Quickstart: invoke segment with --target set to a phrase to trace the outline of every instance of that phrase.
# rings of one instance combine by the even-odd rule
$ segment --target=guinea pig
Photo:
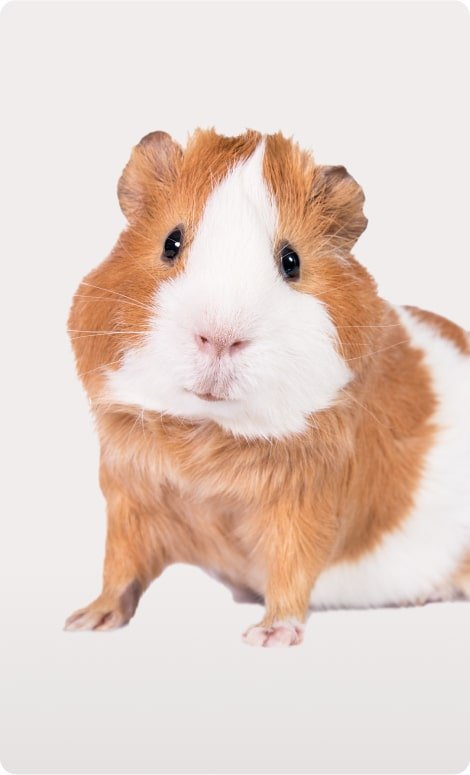
[[[459,325],[419,308],[395,306],[380,298],[374,280],[350,253],[366,225],[363,190],[342,166],[317,166],[311,154],[280,134],[264,135],[252,130],[233,138],[198,129],[183,148],[164,132],[149,133],[135,147],[118,183],[118,198],[127,223],[109,257],[84,278],[74,297],[68,323],[79,376],[89,397],[100,442],[100,482],[107,504],[107,535],[102,592],[95,601],[66,619],[67,630],[111,630],[129,622],[145,589],[171,563],[195,564],[231,588],[235,599],[264,600],[265,616],[243,634],[247,644],[272,647],[299,644],[311,609],[407,606],[437,600],[470,599],[470,336]]]

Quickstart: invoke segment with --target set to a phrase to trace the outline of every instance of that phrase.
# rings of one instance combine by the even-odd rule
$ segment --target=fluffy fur
[[[470,351],[468,335],[449,321],[419,310],[394,308],[378,297],[374,282],[349,252],[366,225],[361,189],[342,167],[323,167],[281,134],[263,137],[254,131],[233,139],[198,130],[183,151],[165,132],[148,134],[135,149],[119,183],[119,200],[129,223],[109,258],[85,278],[74,298],[69,324],[80,376],[91,400],[101,443],[101,485],[108,504],[108,529],[103,590],[95,602],[68,618],[68,629],[108,629],[128,622],[144,589],[170,562],[195,563],[229,585],[237,596],[265,598],[267,612],[261,623],[245,632],[245,641],[259,646],[299,644],[309,605],[326,607],[416,604],[428,599],[449,599],[470,593],[470,443]],[[301,258],[300,278],[290,281],[281,274],[280,251],[287,242]],[[183,230],[183,248],[173,263],[161,260],[165,238],[176,226]]]

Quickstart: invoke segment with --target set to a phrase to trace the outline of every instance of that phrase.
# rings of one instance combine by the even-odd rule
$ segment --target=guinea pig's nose
[[[233,338],[233,337],[221,336],[213,334],[209,335],[195,334],[195,340],[200,351],[212,357],[220,357],[225,354],[233,355],[242,349],[248,344],[248,340],[238,339]]]

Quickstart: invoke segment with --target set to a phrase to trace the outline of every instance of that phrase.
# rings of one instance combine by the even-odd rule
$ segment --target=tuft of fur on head
[[[361,378],[365,352],[374,350],[374,331],[386,314],[370,277],[349,253],[366,225],[362,190],[343,167],[316,166],[312,156],[279,134],[263,137],[253,130],[233,139],[198,129],[183,150],[163,131],[147,135],[135,148],[119,182],[118,194],[128,225],[108,259],[85,278],[76,295],[69,322],[79,370],[94,404],[122,404],[179,418],[197,424],[213,421],[231,434],[251,438],[281,438],[306,431],[313,416],[343,399],[350,381]],[[301,257],[300,276],[291,282],[282,275],[280,253],[286,243]],[[182,250],[173,263],[161,259],[166,237],[177,227],[183,232]],[[217,356],[200,345],[201,341],[221,344]]]

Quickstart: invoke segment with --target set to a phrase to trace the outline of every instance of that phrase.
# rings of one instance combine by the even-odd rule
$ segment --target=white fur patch
[[[142,345],[126,354],[121,368],[109,373],[108,384],[112,399],[180,417],[195,420],[212,420],[234,434],[249,437],[279,437],[306,430],[309,414],[326,408],[334,402],[341,388],[349,381],[351,373],[335,347],[337,332],[321,300],[294,290],[281,276],[273,254],[277,223],[277,211],[268,191],[263,175],[264,143],[261,143],[249,159],[235,167],[209,196],[183,274],[162,284],[156,294],[152,330]],[[247,345],[235,353],[212,359],[196,345],[196,334],[246,341]],[[207,402],[194,393],[210,393],[222,396],[224,400]]]
[[[463,355],[449,340],[442,337],[429,325],[419,320],[406,310],[397,307],[398,313],[411,338],[412,344],[424,351],[426,363],[431,372],[439,404],[435,420],[441,429],[436,442],[428,454],[425,470],[415,501],[414,508],[404,523],[384,538],[379,546],[358,561],[340,563],[322,573],[313,590],[311,602],[314,607],[361,607],[411,603],[421,600],[446,597],[452,594],[449,583],[463,557],[470,549],[470,357]]]

